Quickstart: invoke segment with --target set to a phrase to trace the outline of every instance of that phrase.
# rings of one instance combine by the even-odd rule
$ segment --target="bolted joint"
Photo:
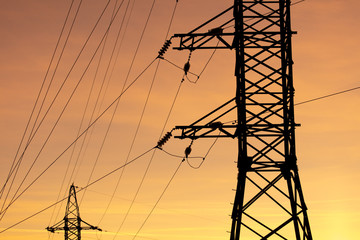
[[[295,155],[289,155],[285,157],[285,163],[283,163],[280,167],[282,173],[285,179],[287,180],[292,176],[291,171],[297,171],[297,159]]]
[[[246,171],[246,172],[250,170],[251,168],[252,163],[253,161],[253,157],[250,157],[248,156],[244,159],[239,159],[238,164],[238,166],[239,170]]]
[[[290,170],[297,170],[297,157],[294,155],[289,155],[285,156],[285,163],[289,166]]]

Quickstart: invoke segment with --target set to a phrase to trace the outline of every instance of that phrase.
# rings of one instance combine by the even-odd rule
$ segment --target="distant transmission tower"
[[[87,223],[80,218],[79,208],[76,195],[75,186],[72,184],[70,187],[67,205],[66,207],[65,216],[61,221],[55,224],[51,227],[46,227],[47,230],[53,233],[56,231],[64,231],[65,240],[81,240],[81,230],[90,230],[90,229],[94,230],[103,231],[99,228],[91,225]],[[85,224],[85,226],[81,226],[81,223]]]
[[[179,38],[179,46],[174,48],[180,50],[217,49],[231,49],[235,51],[235,65],[236,87],[235,97],[189,126],[176,126],[183,131],[178,138],[188,138],[192,139],[224,137],[238,139],[238,180],[232,215],[232,223],[230,240],[247,239],[284,239],[311,240],[312,236],[308,219],[307,211],[299,179],[295,146],[295,127],[300,126],[294,122],[294,98],[291,38],[294,33],[291,29],[290,18],[290,0],[234,0],[234,5],[208,21],[186,34],[175,34],[174,37]],[[235,124],[226,124],[226,120],[231,115],[237,119]],[[218,136],[217,131],[223,133]]]

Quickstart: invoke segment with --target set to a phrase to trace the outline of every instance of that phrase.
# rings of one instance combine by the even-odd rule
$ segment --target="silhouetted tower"
[[[103,231],[99,228],[91,225],[87,223],[80,218],[79,207],[77,201],[75,186],[72,184],[70,187],[67,205],[66,207],[65,216],[61,221],[55,224],[51,227],[46,227],[47,230],[53,233],[56,231],[64,231],[65,240],[81,240],[81,230],[90,230],[90,229],[94,230]],[[81,226],[81,223],[85,224],[85,226]]]
[[[188,138],[192,139],[225,137],[237,139],[238,147],[238,179],[232,215],[232,223],[230,240],[247,239],[281,239],[312,240],[306,207],[299,179],[295,146],[295,127],[299,125],[294,122],[294,98],[291,38],[294,33],[291,29],[290,18],[290,0],[234,0],[234,5],[208,21],[186,34],[175,34],[174,37],[179,38],[179,46],[173,49],[194,51],[200,49],[231,49],[235,51],[235,66],[236,88],[235,97],[189,126],[176,126],[183,131],[178,138]],[[235,124],[226,124],[231,117],[236,118]],[[219,130],[222,134],[218,135]]]

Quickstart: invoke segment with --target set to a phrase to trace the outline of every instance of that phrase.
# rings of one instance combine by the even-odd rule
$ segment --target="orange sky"
[[[357,239],[360,213],[359,173],[360,165],[359,145],[360,124],[359,102],[360,92],[358,90],[298,106],[295,113],[296,121],[302,125],[296,131],[297,152],[300,176],[314,239],[320,240]],[[0,99],[1,127],[0,150],[1,154],[0,183],[5,181],[44,76],[71,1],[19,0],[1,2],[0,15],[1,46],[0,63]],[[296,90],[295,103],[359,86],[360,74],[358,70],[360,50],[358,43],[360,39],[358,1],[307,0],[292,7],[292,28],[299,33],[293,37],[294,81]],[[231,221],[230,216],[236,183],[236,143],[232,140],[219,140],[202,166],[196,170],[184,163],[152,215],[138,235],[138,239],[228,239]],[[234,58],[232,51],[222,50],[217,52],[197,84],[184,81],[165,131],[177,125],[187,125],[234,96],[235,80],[233,76]],[[151,156],[149,154],[125,169],[113,202],[104,218],[100,221],[119,175],[115,174],[92,186],[86,193],[80,207],[83,220],[107,230],[101,235],[88,231],[83,233],[83,239],[113,239],[134,194]],[[127,156],[157,64],[153,64],[149,69],[122,98],[92,178],[95,179],[123,164]],[[182,71],[162,60],[130,158],[131,159],[156,145],[182,76]],[[98,53],[57,127],[26,180],[22,190],[75,139],[99,58]],[[141,190],[117,239],[131,239],[156,201],[181,160],[157,151]],[[56,201],[72,149],[70,149],[11,207],[0,223],[0,230],[12,225]],[[107,11],[49,114],[25,155],[14,186],[18,186],[35,157],[96,47],[112,12]],[[122,45],[103,104],[102,109],[114,100],[121,90],[152,1],[137,0]],[[157,0],[127,84],[131,82],[156,56],[163,43],[175,1]],[[86,0],[82,5],[49,94],[50,98],[54,96],[106,2],[95,0]],[[179,0],[170,34],[187,32],[231,5],[233,1]],[[48,239],[47,226],[61,220],[65,206],[57,206],[51,220],[53,209],[48,210],[1,234],[0,238],[9,240],[22,239]],[[69,180],[81,187],[86,185],[113,110],[113,107],[96,125],[85,152],[81,157],[73,179]],[[99,91],[123,13],[123,7],[109,36],[94,88]],[[200,73],[212,51],[194,51],[191,60],[191,72]],[[170,152],[181,156],[190,141],[171,139],[165,147]],[[213,141],[195,141],[192,156],[204,156]],[[186,62],[189,53],[169,50],[166,57],[181,66]],[[81,140],[74,150],[74,156],[78,155]],[[96,97],[94,92],[89,105],[94,106]],[[64,239],[61,233],[53,235],[53,239]],[[90,113],[86,112],[85,123],[89,121]],[[74,157],[69,168],[74,168]],[[68,189],[62,189],[62,196]],[[193,164],[200,163],[195,159]]]

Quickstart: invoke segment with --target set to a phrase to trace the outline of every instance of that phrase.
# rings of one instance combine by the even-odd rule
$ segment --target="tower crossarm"
[[[65,213],[65,217],[59,222],[50,227],[50,226],[46,228],[48,231],[53,233],[57,231],[64,231],[65,240],[81,240],[81,230],[94,230],[103,231],[96,226],[91,225],[88,223],[82,220],[80,216],[78,203],[77,201],[76,192],[74,184],[72,184],[69,191],[68,200]]]
[[[234,21],[234,16],[232,15],[233,5],[219,14],[187,33],[176,34],[172,37],[180,39],[178,47],[174,47],[174,49],[179,50],[183,50],[187,49],[192,51],[198,49],[233,49],[233,41],[235,33],[233,31],[229,32],[228,29],[232,29],[231,24],[233,25]]]
[[[95,230],[102,231],[102,229],[97,226],[94,226],[88,223],[81,219],[81,222],[85,224],[85,226],[81,226],[81,229],[84,230]]]
[[[235,138],[235,130],[237,126],[235,125],[227,125],[217,124],[220,123],[216,121],[214,125],[208,125],[186,126],[176,126],[175,129],[177,129],[181,130],[181,135],[179,136],[175,136],[175,138],[179,138],[181,139],[188,138],[192,139],[205,138],[219,138],[228,137]],[[216,134],[216,130],[219,130],[222,135],[217,133]]]
[[[234,119],[236,110],[236,105],[235,98],[233,98],[228,101],[210,112],[191,124],[186,126],[176,126],[175,129],[181,130],[181,135],[174,137],[182,139],[187,138],[196,139],[201,138],[224,137],[228,137],[235,138],[236,130],[237,128],[236,121],[229,121],[229,119]]]
[[[173,47],[177,50],[182,50],[187,49],[192,51],[199,49],[232,49],[232,40],[235,33],[224,33],[222,28],[214,28],[205,33],[189,34],[175,34],[174,37],[176,38],[180,38],[179,47]]]
[[[57,223],[50,227],[49,225],[46,229],[47,230],[50,232],[54,233],[55,231],[59,231],[64,230],[64,227],[61,225],[64,225],[65,221],[64,223],[64,220],[61,220],[61,221]]]

